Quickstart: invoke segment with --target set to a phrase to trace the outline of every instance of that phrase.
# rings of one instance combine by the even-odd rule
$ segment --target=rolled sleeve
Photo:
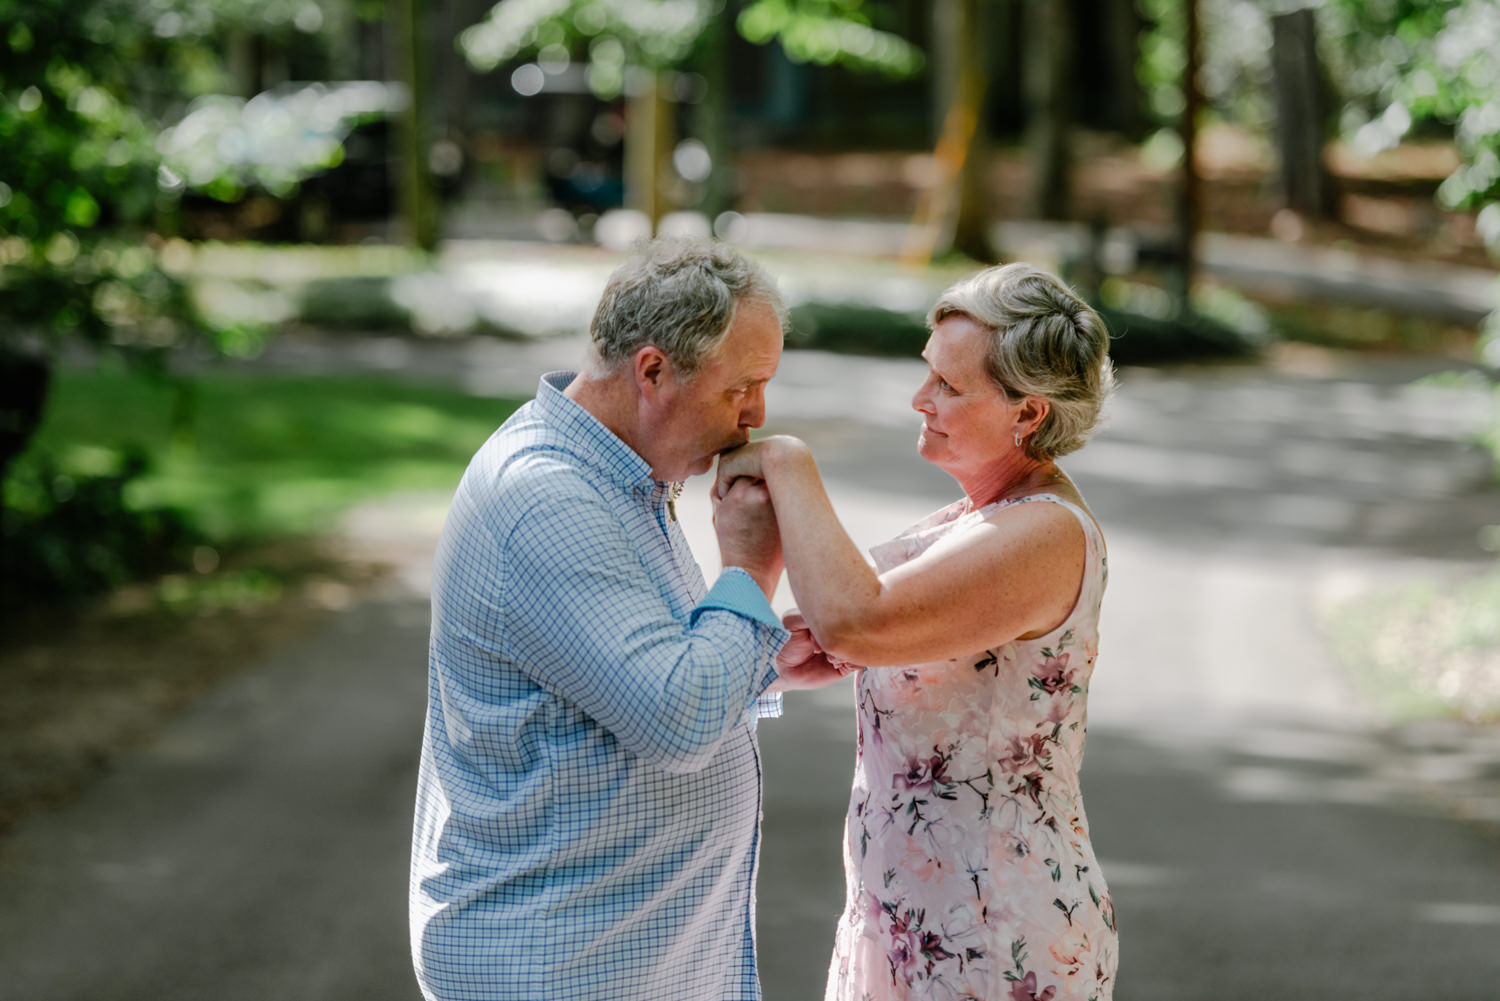
[[[702,612],[712,608],[727,610],[762,623],[776,630],[782,629],[780,619],[773,611],[763,591],[746,570],[732,566],[726,568],[710,590],[692,612],[691,621],[695,623]]]
[[[669,771],[695,771],[711,760],[719,744],[775,677],[774,659],[787,637],[762,595],[763,608],[750,615],[741,609],[755,607],[738,584],[728,584],[715,605],[697,607],[687,624],[675,617],[616,515],[603,498],[588,491],[565,470],[553,478],[557,487],[526,511],[504,542],[505,655],[536,682],[586,713],[636,755]],[[749,575],[741,571],[725,576],[743,579],[759,593]],[[533,469],[531,482],[546,482]]]

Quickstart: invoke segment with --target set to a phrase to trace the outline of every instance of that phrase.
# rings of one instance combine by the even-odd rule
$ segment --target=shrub
[[[181,512],[165,507],[135,507],[128,498],[128,486],[148,470],[144,454],[138,451],[116,452],[113,471],[85,474],[62,470],[45,458],[17,466],[7,479],[0,519],[0,578],[6,585],[0,593],[0,611],[10,612],[44,602],[75,600],[182,563],[201,535]]]
[[[1159,314],[1111,306],[1096,306],[1111,334],[1110,356],[1118,364],[1151,364],[1217,358],[1247,357],[1259,350],[1261,338],[1236,326],[1198,312],[1180,313],[1165,311]],[[791,308],[787,346],[849,353],[904,357],[919,357],[928,335],[924,316],[874,306],[844,303],[808,302]]]

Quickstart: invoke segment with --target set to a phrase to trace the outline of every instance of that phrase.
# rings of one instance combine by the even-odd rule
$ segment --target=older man
[[[787,687],[816,667],[789,664],[778,681],[777,656],[788,636],[767,602],[783,570],[780,546],[764,486],[738,480],[717,505],[715,525],[725,571],[708,589],[677,522],[673,501],[683,479],[708,470],[720,452],[744,443],[765,418],[764,392],[778,365],[783,340],[779,299],[760,269],[721,244],[656,243],[614,273],[591,323],[593,352],[586,372],[545,375],[535,400],[520,408],[475,455],[457,491],[436,557],[430,651],[430,689],[415,820],[410,896],[412,942],[418,981],[428,999],[708,1001],[758,998],[752,917],[761,791],[754,716],[776,713],[772,686]]]

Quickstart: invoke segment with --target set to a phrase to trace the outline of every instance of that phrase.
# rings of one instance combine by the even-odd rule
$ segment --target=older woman
[[[1085,443],[1113,382],[1106,328],[1094,312],[1053,277],[1024,264],[987,269],[945,292],[931,311],[927,377],[912,400],[923,421],[918,452],[957,479],[965,496],[875,549],[872,570],[838,523],[807,448],[794,437],[770,437],[720,457],[717,494],[739,476],[765,480],[779,524],[791,588],[801,611],[786,623],[799,629],[782,660],[858,665],[858,753],[846,829],[847,905],[839,923],[827,999],[1004,999],[1014,1001],[1110,998],[1118,952],[1112,905],[1089,836],[1078,782],[1085,735],[1085,700],[1097,648],[1097,621],[1107,573],[1104,538],[1078,492],[1054,460]]]

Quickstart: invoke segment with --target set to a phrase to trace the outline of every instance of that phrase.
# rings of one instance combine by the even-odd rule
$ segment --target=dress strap
[[[1091,539],[1095,536],[1102,536],[1102,532],[1097,523],[1087,510],[1057,494],[1051,493],[1039,493],[1018,498],[996,501],[982,509],[986,517],[994,510],[1017,504],[1040,501],[1056,503],[1072,512],[1083,525],[1085,532]]]

